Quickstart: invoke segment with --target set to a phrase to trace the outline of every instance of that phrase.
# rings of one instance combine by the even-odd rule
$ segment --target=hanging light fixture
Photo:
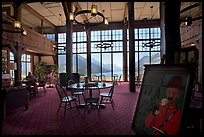
[[[91,6],[91,9],[89,10],[81,10],[72,15],[72,13],[70,13],[69,17],[72,22],[73,17],[74,19],[74,21],[78,24],[83,25],[86,29],[87,27],[96,26],[102,24],[108,24],[108,21],[102,13],[98,11],[97,6],[97,5],[93,3]],[[83,18],[80,17],[84,16],[83,17]]]
[[[96,16],[97,14],[97,7],[94,3],[91,7],[91,16]]]
[[[20,29],[21,27],[21,23],[18,21],[14,21],[14,28]]]
[[[104,21],[105,25],[107,25],[109,24],[108,18],[105,18],[105,23]]]
[[[152,48],[156,46],[159,46],[160,44],[160,42],[156,42],[155,40],[150,40],[150,41],[146,43],[142,43],[142,47],[148,47]]]
[[[69,19],[70,21],[74,21],[74,13],[72,12],[70,13],[69,14]]]
[[[20,21],[13,20],[15,21],[12,22],[3,20],[2,23],[3,24],[8,24],[12,25],[12,27],[8,27],[6,28],[2,26],[3,33],[4,32],[15,33],[20,33],[24,36],[25,36],[27,35],[27,31],[23,28]]]
[[[100,42],[99,44],[95,44],[96,48],[104,48],[106,51],[106,49],[111,47],[112,48],[113,47],[113,43],[111,42],[112,43],[108,43]]]
[[[160,42],[156,42],[154,39],[150,39],[149,42],[143,43],[142,42],[142,46],[143,48],[147,47],[152,48],[156,46],[159,46],[160,44]],[[154,19],[153,18],[153,6],[150,6],[151,11],[151,15],[150,20]]]

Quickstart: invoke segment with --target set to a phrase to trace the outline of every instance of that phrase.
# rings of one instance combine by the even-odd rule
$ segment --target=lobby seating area
[[[28,2],[14,1],[2,2],[2,97],[1,102],[2,110],[2,135],[158,135],[203,135],[203,113],[202,50],[202,0],[197,1],[171,1],[149,2],[144,1],[122,2],[68,2],[64,1],[48,2]]]

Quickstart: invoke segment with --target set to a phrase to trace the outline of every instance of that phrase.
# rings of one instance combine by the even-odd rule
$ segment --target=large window
[[[122,75],[122,53],[123,49],[122,42],[122,30],[105,30],[101,31],[91,31],[91,74],[93,75],[97,75],[101,76],[103,75],[105,76],[107,81],[111,81],[114,74]],[[98,44],[102,42],[111,44],[113,44],[112,48],[105,48],[107,49],[102,48],[98,48],[97,49],[96,44]]]
[[[138,75],[142,76],[144,73],[144,65],[147,64],[159,64],[160,62],[160,28],[138,28],[140,29],[135,29],[135,65],[135,75],[138,76]],[[153,47],[149,46],[151,47],[144,46],[145,43],[149,43],[151,41],[155,41],[156,43]]]
[[[66,33],[59,33],[58,36],[58,72],[61,73],[65,73],[66,71],[66,51],[65,53],[66,47]]]
[[[72,48],[73,54],[73,72],[77,72],[82,76],[88,75],[87,74],[87,41],[86,32],[74,32],[73,35],[73,50]]]
[[[14,63],[14,55],[11,51],[10,54],[10,63]],[[14,70],[10,70],[10,74],[13,79],[14,79]]]
[[[91,75],[98,75],[100,76],[105,75],[107,81],[111,81],[114,74],[122,75],[123,67],[123,29],[118,29],[116,30],[111,30],[91,31]],[[160,44],[157,44],[157,46],[149,47],[144,47],[143,44],[153,40],[156,42],[160,43],[160,28],[139,28],[134,30],[135,38],[135,75],[144,75],[144,64],[156,64],[160,63]],[[73,55],[73,72],[77,72],[81,75],[87,75],[87,43],[86,31],[82,32],[73,32],[72,39],[73,43],[72,47]],[[66,72],[66,52],[65,48],[66,44],[66,33],[58,33],[58,51],[59,73]],[[102,43],[101,42],[113,44],[112,48],[96,48],[96,44]],[[129,41],[128,30],[127,33],[127,64],[129,64]],[[127,66],[129,69],[129,65]]]
[[[26,78],[26,77],[28,74],[28,72],[31,72],[31,56],[26,54],[23,54],[21,58],[21,66],[22,64],[21,70],[22,74],[21,72],[21,77],[22,79]]]

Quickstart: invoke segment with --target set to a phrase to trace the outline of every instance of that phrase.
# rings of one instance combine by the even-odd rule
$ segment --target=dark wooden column
[[[15,45],[10,45],[11,47],[11,51],[13,52],[14,56],[14,62],[15,62],[17,66],[17,70],[14,70],[14,83],[16,87],[17,85],[21,79],[21,58],[22,52],[24,48],[23,48],[18,44],[20,43],[15,43]],[[21,6],[22,2],[18,1],[16,1],[13,3],[14,13],[14,19],[18,21],[21,21]]]
[[[162,45],[163,51],[165,55],[165,64],[179,63],[180,57],[181,40],[180,39],[180,1],[165,1],[167,2],[162,2],[160,7],[162,12],[161,13],[161,25],[162,43],[161,41]]]
[[[21,56],[22,54],[25,50],[25,48],[17,43],[14,43],[17,45],[11,45],[11,49],[10,49],[11,51],[14,55],[14,62],[15,62],[17,66],[17,70],[14,70],[14,82],[16,87],[17,85],[15,84],[18,84],[21,79]]]
[[[127,78],[127,24],[124,24],[123,29],[123,79],[124,81],[128,81]]]
[[[72,21],[69,20],[69,14],[72,10],[72,3],[70,2],[62,2],[63,7],[64,9],[66,20],[66,71],[67,83],[68,81],[71,77],[71,75],[73,71],[73,59],[72,44],[72,38],[73,26]]]
[[[135,92],[135,49],[134,34],[134,2],[128,2],[128,20],[129,36],[129,91],[131,92]]]
[[[58,52],[56,52],[56,59],[54,63],[58,65]],[[58,34],[59,33],[55,32],[55,41],[58,41]],[[58,43],[57,45],[57,50],[58,48]]]
[[[86,30],[87,38],[87,75],[90,80],[91,80],[91,33],[90,29],[88,29]]]
[[[17,1],[16,0],[13,4],[14,12],[14,19],[20,21],[21,21],[21,7],[20,7],[22,3],[23,2]]]

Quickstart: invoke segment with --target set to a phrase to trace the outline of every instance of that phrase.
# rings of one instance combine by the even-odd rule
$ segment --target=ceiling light
[[[86,28],[93,26],[96,26],[104,23],[105,25],[105,23],[108,24],[108,20],[105,21],[105,19],[104,15],[100,12],[97,11],[97,5],[93,4],[92,5],[90,10],[81,10],[75,13],[75,15],[70,14],[70,19],[71,21],[74,17],[74,21],[78,24],[82,25]],[[81,18],[82,16],[83,18],[83,19]]]
[[[70,13],[69,14],[69,19],[70,21],[74,21],[74,13],[72,12]]]
[[[26,36],[27,34],[27,29],[26,31],[23,27],[22,30],[22,35]]]
[[[94,3],[91,7],[91,14],[92,16],[96,16],[97,14],[97,7]]]
[[[14,28],[20,29],[21,27],[21,23],[18,21],[14,21]]]
[[[156,46],[159,46],[160,44],[160,42],[155,42],[155,40],[150,40],[150,41],[146,43],[142,43],[142,47],[148,47],[152,48]]]
[[[108,18],[105,18],[105,20],[104,24],[107,25],[109,24]]]
[[[23,28],[21,27],[21,23],[18,21],[12,21],[14,22],[6,21],[2,21],[2,24],[6,24],[10,25],[8,24],[13,25],[13,27],[9,27],[5,28],[2,26],[2,28],[3,32],[16,33],[20,33],[24,36],[28,35],[27,34],[27,31]]]
[[[102,42],[98,44],[95,44],[96,48],[104,48],[106,50],[108,48],[113,47],[113,43],[106,43]]]

